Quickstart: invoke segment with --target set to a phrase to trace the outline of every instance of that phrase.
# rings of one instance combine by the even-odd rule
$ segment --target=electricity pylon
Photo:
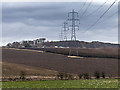
[[[64,40],[67,41],[67,33],[68,27],[67,26],[67,22],[64,22],[63,26],[64,36]]]
[[[62,28],[59,36],[61,42],[62,40],[63,42],[63,30]]]
[[[76,29],[79,30],[79,26],[78,21],[80,24],[80,18],[79,20],[78,12],[75,12],[73,8],[72,12],[69,12],[68,15],[68,21],[72,23],[68,26],[71,27],[71,39],[72,41],[76,41]],[[71,16],[71,17],[70,18],[70,16]]]
[[[70,22],[69,28],[70,26],[71,28],[71,41],[75,41],[77,44],[76,37],[76,30],[79,30],[80,19],[79,18],[78,12],[75,12],[73,8],[72,12],[69,12],[68,15],[68,22]],[[78,53],[78,49],[76,45],[75,48],[76,46],[76,51],[77,57],[79,54]],[[72,49],[70,47],[69,55],[71,55],[72,51]],[[74,42],[73,44],[75,44]]]

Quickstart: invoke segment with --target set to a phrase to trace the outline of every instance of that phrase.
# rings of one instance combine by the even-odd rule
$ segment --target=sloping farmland
[[[33,50],[19,49],[13,49],[3,48],[2,53],[3,51],[3,57],[2,55],[3,61],[3,62],[19,64],[30,66],[30,67],[43,68],[51,70],[60,71],[64,72],[77,74],[88,73],[92,76],[93,75],[95,71],[104,72],[107,74],[105,75],[112,77],[116,77],[118,73],[118,59],[106,58],[92,58],[82,57],[84,58],[78,57],[68,57],[67,55],[63,55],[59,54],[45,52]]]

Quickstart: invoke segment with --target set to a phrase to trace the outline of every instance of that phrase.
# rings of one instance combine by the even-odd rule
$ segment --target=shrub
[[[82,79],[83,75],[84,74],[80,74],[78,75],[79,79]]]
[[[103,71],[101,74],[102,78],[105,78],[105,73]]]
[[[68,80],[73,80],[74,79],[73,75],[69,74],[66,76],[68,76]]]
[[[100,74],[97,70],[94,74],[95,78],[98,79],[100,78]]]
[[[24,80],[26,77],[26,73],[23,71],[21,71],[20,74],[20,79]]]
[[[66,73],[64,73],[63,77],[65,78],[63,79],[68,79],[68,74]]]
[[[63,80],[64,74],[65,73],[59,72],[57,76],[60,80]]]
[[[14,80],[12,78],[8,78],[9,82],[10,81]]]
[[[89,79],[89,75],[90,74],[86,73],[83,75],[84,79]]]
[[[73,75],[62,72],[59,72],[57,76],[60,80],[66,79],[64,80],[70,80],[74,79]]]

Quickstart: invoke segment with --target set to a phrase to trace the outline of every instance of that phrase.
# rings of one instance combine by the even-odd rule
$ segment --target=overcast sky
[[[3,45],[4,45],[10,42],[16,41],[29,40],[33,40],[39,38],[45,37],[48,40],[60,40],[59,36],[61,31],[63,22],[68,19],[67,16],[68,16],[68,12],[71,12],[73,8],[76,12],[79,11],[79,18],[85,10],[89,4],[91,2],[87,2],[87,3],[83,9],[80,8],[83,6],[84,2],[53,2],[44,2],[46,3],[38,2],[4,2],[2,5],[2,33]],[[118,26],[117,7],[117,3],[115,4],[95,26],[89,30],[86,31],[87,27],[88,28],[96,22],[96,21],[105,11],[111,5],[113,1],[111,0],[110,1],[112,2],[107,2],[104,6],[97,11],[92,14],[90,14],[94,11],[107,0],[101,0],[104,2],[93,2],[96,0],[93,0],[92,4],[91,5],[84,15],[80,20],[81,20],[80,29],[76,31],[77,36],[77,40],[84,41],[99,41],[117,43],[118,41]],[[71,35],[71,31],[69,30],[67,33],[68,39],[70,39]],[[87,0],[89,1],[91,0]]]

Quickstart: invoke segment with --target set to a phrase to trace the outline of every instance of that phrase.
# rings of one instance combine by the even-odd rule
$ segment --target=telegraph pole
[[[64,40],[67,41],[67,30],[68,30],[67,26],[67,22],[64,22],[63,27],[64,31],[63,29],[64,33]]]
[[[79,31],[79,24],[78,26],[77,22],[80,22],[79,15],[78,17],[78,12],[75,12],[73,8],[72,12],[69,12],[68,15],[68,21],[72,22],[70,23],[72,24],[68,26],[71,27],[71,41],[76,41],[76,27]],[[71,16],[71,17],[70,18],[70,16]]]

